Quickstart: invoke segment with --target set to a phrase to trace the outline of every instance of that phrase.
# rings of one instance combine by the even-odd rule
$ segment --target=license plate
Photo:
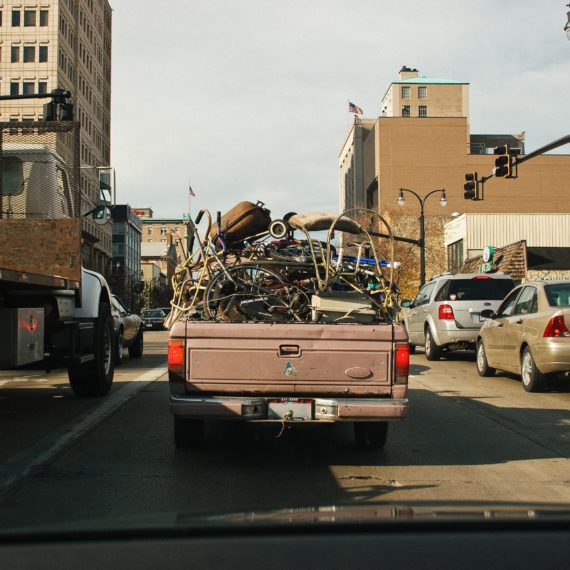
[[[312,419],[312,401],[310,400],[281,398],[277,399],[270,399],[268,402],[268,419],[285,419],[288,421],[300,421]]]

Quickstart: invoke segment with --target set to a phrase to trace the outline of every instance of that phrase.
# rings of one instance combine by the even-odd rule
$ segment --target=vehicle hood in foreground
[[[115,536],[127,533],[145,533],[171,536],[201,533],[214,533],[228,531],[234,533],[281,529],[318,531],[327,530],[333,532],[338,529],[352,529],[357,532],[362,528],[369,531],[398,530],[404,531],[408,528],[447,526],[457,529],[463,527],[467,529],[495,527],[500,528],[511,528],[515,526],[548,526],[552,524],[570,526],[570,504],[466,503],[423,503],[414,505],[400,504],[338,505],[235,512],[211,514],[198,514],[167,512],[101,519],[74,521],[68,523],[0,529],[0,540],[13,540],[15,536],[29,537],[41,536],[42,540],[58,539],[62,536],[89,538],[104,535]]]

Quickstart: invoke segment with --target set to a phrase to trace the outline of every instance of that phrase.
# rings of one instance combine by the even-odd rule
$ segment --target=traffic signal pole
[[[518,173],[518,165],[522,164],[525,162],[543,154],[549,151],[564,145],[570,143],[570,135],[565,136],[539,148],[529,154],[521,155],[511,153],[509,157],[510,158],[515,175],[512,175],[509,168],[509,177],[516,178]],[[477,179],[483,191],[483,183],[496,176],[495,171],[493,174]],[[483,196],[474,198],[467,194],[467,191],[464,195],[465,199],[471,199],[482,200]],[[504,145],[507,153],[509,152],[507,145]],[[468,173],[466,176],[466,180],[470,180],[467,177],[472,173]],[[468,189],[464,187],[466,191]],[[504,177],[505,175],[499,176]]]
[[[52,100],[44,106],[44,113],[48,112],[52,116],[43,119],[55,121],[60,120],[65,120],[69,121],[73,120],[73,103],[69,102],[71,96],[71,92],[63,89],[54,89],[51,93],[37,94],[0,95],[0,101],[9,100],[38,99],[42,99],[51,98]]]

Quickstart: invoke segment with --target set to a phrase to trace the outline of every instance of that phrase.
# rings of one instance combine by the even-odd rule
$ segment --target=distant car
[[[475,348],[476,339],[484,320],[480,315],[483,309],[496,310],[500,303],[515,284],[509,276],[503,273],[483,274],[448,274],[436,276],[422,287],[403,315],[404,324],[408,333],[411,352],[418,345],[424,345],[427,360],[438,360],[444,350],[451,350]]]
[[[166,307],[159,307],[159,309],[163,311],[166,317],[167,316],[168,316],[171,311],[172,307],[170,306]]]
[[[164,330],[165,326],[164,323],[166,316],[165,312],[161,309],[146,309],[142,311],[141,315],[144,326],[145,329],[156,330]]]
[[[115,348],[115,364],[120,365],[123,359],[123,352],[126,347],[128,349],[130,358],[138,358],[142,357],[144,348],[143,329],[143,323],[140,316],[132,313],[124,306],[117,296],[112,295],[112,306],[111,310],[114,324]]]
[[[513,290],[504,300],[496,311],[483,311],[482,316],[487,318],[478,336],[477,343],[477,370],[480,376],[493,376],[496,369],[520,374],[524,390],[531,392],[540,391],[546,387],[549,378],[558,373],[570,373],[570,367],[570,291],[570,281],[535,281],[524,283]]]

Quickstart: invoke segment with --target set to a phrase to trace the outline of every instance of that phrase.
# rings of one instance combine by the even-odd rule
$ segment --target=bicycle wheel
[[[257,264],[240,264],[219,272],[212,278],[205,292],[204,307],[204,312],[208,318],[217,320],[236,321],[260,321],[283,322],[295,320],[302,320],[299,315],[302,308],[308,304],[308,298],[299,288],[289,283],[277,272]]]

